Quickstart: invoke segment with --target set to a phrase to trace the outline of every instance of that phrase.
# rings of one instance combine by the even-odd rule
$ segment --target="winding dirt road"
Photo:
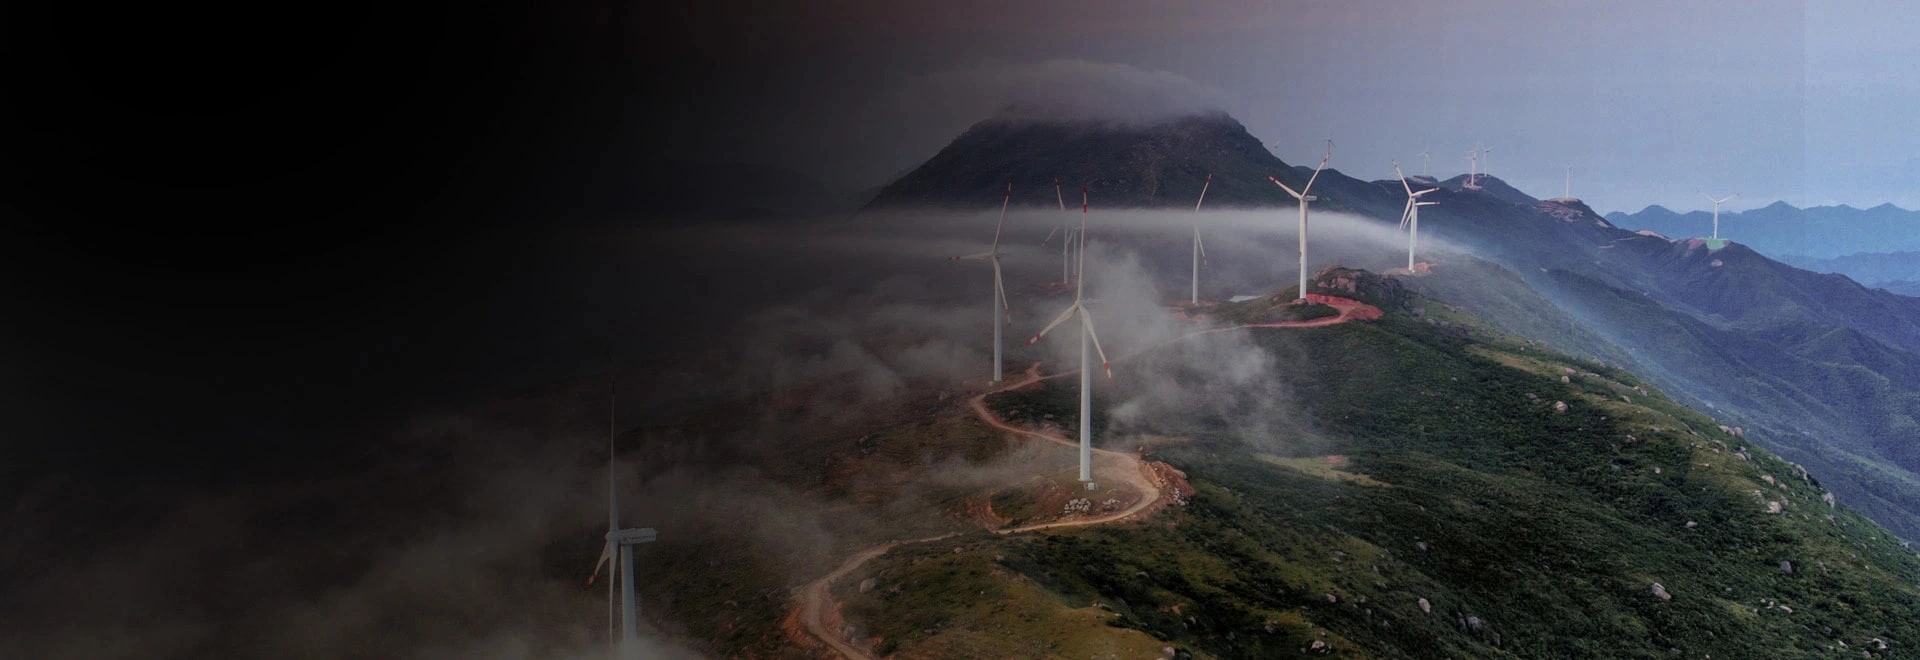
[[[837,607],[831,597],[831,585],[871,560],[901,545],[933,542],[958,536],[959,532],[885,543],[853,553],[832,572],[802,587],[797,594],[799,618],[807,633],[843,657],[852,660],[873,660],[873,655],[850,644],[828,625],[824,615]],[[995,531],[1002,535],[1053,529],[1091,526],[1125,520],[1153,506],[1167,496],[1151,477],[1151,468],[1134,454],[1093,447],[1095,456],[1109,458],[1107,474],[1114,474],[1134,488],[1139,496],[1134,504],[1123,510],[1102,515],[1021,526]],[[1331,326],[1355,320],[1379,319],[1381,311],[1373,306],[1346,298],[1309,294],[1309,302],[1333,306],[1340,314],[1311,320],[1238,325],[1200,330],[1164,341],[1132,354],[1137,355],[1162,345],[1193,337],[1244,328],[1303,328]],[[1029,386],[1042,381],[1078,374],[1078,368],[1042,377],[1037,362],[1026,370],[1024,378],[981,393],[970,399],[969,405],[983,422],[996,429],[1077,449],[1078,441],[1044,431],[1018,427],[995,415],[984,401],[988,396]],[[1096,459],[1096,475],[1101,472]]]

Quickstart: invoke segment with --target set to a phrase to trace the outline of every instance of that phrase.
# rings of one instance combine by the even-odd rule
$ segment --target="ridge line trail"
[[[807,584],[798,591],[799,617],[807,633],[845,658],[853,660],[873,660],[874,656],[842,640],[840,635],[829,629],[822,617],[826,611],[838,608],[831,598],[832,583],[898,546],[931,542],[959,536],[962,531],[945,534],[879,544],[852,553],[833,571]],[[1140,493],[1139,500],[1125,510],[1093,517],[1033,524],[997,530],[996,534],[1006,535],[1052,529],[1092,526],[1125,520],[1159,502],[1166,496],[1148,475],[1150,467],[1133,454],[1095,447],[1091,451],[1095,454],[1114,458],[1127,468],[1120,471],[1124,480]],[[1339,313],[1335,316],[1308,320],[1234,325],[1189,332],[1148,346],[1125,356],[1131,357],[1171,343],[1193,337],[1246,328],[1303,328],[1332,326],[1355,320],[1379,319],[1381,312],[1374,306],[1347,298],[1309,293],[1310,302],[1333,306]],[[1024,373],[1026,378],[984,391],[969,399],[969,406],[984,423],[1000,431],[1047,441],[1077,449],[1079,441],[1045,431],[1028,429],[1016,426],[997,416],[985,404],[986,397],[1078,373],[1078,368],[1043,376],[1039,373],[1040,363],[1036,361]]]

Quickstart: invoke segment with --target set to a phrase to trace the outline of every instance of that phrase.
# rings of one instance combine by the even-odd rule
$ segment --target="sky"
[[[1908,183],[1920,157],[1908,109],[1920,104],[1920,80],[1911,69],[1920,47],[1901,27],[1920,20],[1920,9],[1889,2],[1527,2],[1496,0],[1413,4],[1386,1],[1169,3],[1152,1],[913,3],[840,0],[771,10],[724,2],[701,9],[664,10],[637,26],[645,38],[667,38],[710,67],[679,79],[686,86],[661,124],[663,152],[675,158],[749,162],[799,171],[824,186],[857,189],[877,187],[924,161],[960,132],[1010,101],[1070,97],[1097,108],[1201,104],[1226,109],[1289,164],[1311,164],[1329,137],[1336,143],[1332,167],[1361,178],[1389,178],[1394,159],[1419,172],[1425,149],[1437,174],[1465,173],[1470,149],[1484,144],[1490,172],[1540,197],[1560,195],[1571,166],[1572,192],[1602,212],[1659,204],[1682,210],[1705,207],[1702,194],[1737,194],[1733,211],[1772,203],[1920,206],[1920,189]],[[1183,97],[1147,101],[1156,92]]]

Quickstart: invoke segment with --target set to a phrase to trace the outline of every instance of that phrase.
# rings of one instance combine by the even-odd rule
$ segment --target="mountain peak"
[[[1273,155],[1232,116],[1216,111],[1159,118],[1152,121],[1126,121],[1109,118],[1064,119],[1010,106],[1008,110],[975,124],[927,162],[884,188],[869,207],[909,206],[974,207],[997,204],[1010,180],[1015,203],[1055,206],[1054,181],[1065,187],[1087,186],[1096,205],[1107,207],[1187,206],[1193,204],[1210,173],[1214,179],[1205,199],[1209,206],[1268,206],[1292,199],[1265,179],[1269,176],[1291,177],[1288,166]]]
[[[1470,175],[1463,174],[1440,182],[1441,187],[1455,191],[1477,191],[1509,203],[1520,204],[1531,204],[1540,201],[1494,176],[1486,174],[1471,175],[1474,182],[1473,188],[1466,185]]]
[[[1194,123],[1224,123],[1240,126],[1238,122],[1222,109],[1203,109],[1179,112],[1152,112],[1133,114],[1106,112],[1090,112],[1070,104],[1030,100],[1008,103],[980,123],[995,123],[1106,126],[1149,128],[1171,124]]]

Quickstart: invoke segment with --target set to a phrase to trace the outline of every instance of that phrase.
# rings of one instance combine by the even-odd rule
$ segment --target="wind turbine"
[[[1478,149],[1468,151],[1468,156],[1470,160],[1470,173],[1469,178],[1463,187],[1474,189],[1478,187],[1476,181],[1478,169],[1479,157]]]
[[[1087,209],[1087,190],[1083,185],[1083,216],[1079,234],[1080,244],[1076,296],[1073,303],[1052,322],[1026,342],[1029,346],[1037,342],[1048,332],[1069,320],[1077,317],[1081,322],[1080,362],[1079,457],[1079,481],[1086,483],[1089,490],[1094,488],[1091,476],[1091,443],[1090,436],[1091,414],[1091,387],[1089,341],[1093,350],[1098,351],[1108,378],[1112,379],[1110,364],[1098,342],[1093,323],[1085,307],[1084,296],[1084,255]]]
[[[620,563],[616,571],[621,583],[620,638],[617,644],[613,636],[614,614],[614,588],[612,575],[608,584],[609,642],[615,657],[624,660],[638,659],[637,605],[634,586],[632,546],[657,540],[657,531],[651,528],[636,528],[620,529],[615,477],[616,469],[614,441],[616,434],[614,420],[616,412],[612,403],[617,401],[616,394],[610,402],[608,491],[609,489],[609,530],[605,536],[606,544],[592,574],[586,582],[590,586],[605,566],[611,568],[611,563],[617,553]]]
[[[1012,181],[1008,181],[1007,187],[992,246],[989,252],[970,255],[951,257],[955,260],[988,260],[992,264],[994,301],[993,308],[994,345],[993,350],[993,377],[990,384],[998,384],[1003,380],[1002,359],[1002,330],[1007,321],[1008,305],[1004,291],[1001,268],[997,254],[997,250],[1011,193]]]
[[[1211,173],[1209,173],[1196,204],[1193,227],[1193,254],[1192,281],[1190,297],[1190,304],[1197,306],[1198,302],[1198,276],[1201,264],[1205,257],[1204,248],[1198,225],[1198,213],[1204,200],[1204,196],[1211,183]]]
[[[1423,164],[1422,177],[1430,179],[1430,145],[1425,145],[1422,152],[1419,154],[1423,159]]]
[[[1062,285],[1071,281],[1070,265],[1071,261],[1069,250],[1073,243],[1074,229],[1068,224],[1062,244]],[[1062,212],[1066,211],[1060,192],[1060,181],[1056,178],[1054,182],[1056,189],[1056,198]],[[1043,247],[1060,230],[1061,226],[1056,226],[1043,241]]]
[[[1720,199],[1715,199],[1703,193],[1703,197],[1714,204],[1713,217],[1713,238],[1718,240],[1717,226],[1718,228],[1718,215],[1720,205],[1732,199],[1738,195],[1730,193],[1727,197]]]
[[[1317,196],[1309,194],[1312,185],[1320,172],[1330,160],[1332,142],[1329,138],[1326,153],[1307,183],[1301,191],[1295,191],[1271,175],[1267,178],[1298,200],[1299,218],[1298,230],[1299,248],[1299,300],[1305,300],[1307,292],[1307,252],[1308,206],[1311,201],[1317,200]]]
[[[1402,230],[1410,230],[1408,253],[1408,269],[1411,274],[1414,268],[1418,232],[1417,215],[1419,206],[1436,204],[1433,202],[1421,202],[1417,199],[1423,195],[1437,191],[1438,187],[1430,188],[1415,192],[1408,184],[1396,161],[1394,167],[1408,196],[1407,203],[1403,211],[1400,226]]]

